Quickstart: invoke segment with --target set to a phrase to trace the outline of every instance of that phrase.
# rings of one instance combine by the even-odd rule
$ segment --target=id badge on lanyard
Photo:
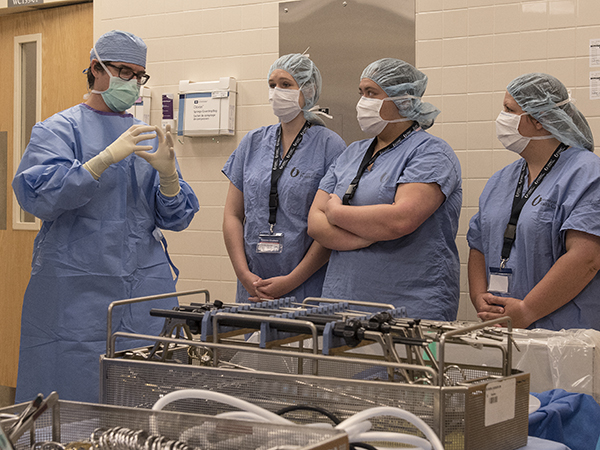
[[[273,161],[271,179],[271,186],[269,198],[269,219],[270,231],[259,233],[256,249],[256,253],[267,254],[273,254],[282,253],[284,234],[273,232],[276,221],[276,215],[279,204],[279,198],[277,190],[277,183],[286,166],[300,144],[306,130],[311,126],[309,122],[305,122],[302,128],[294,140],[283,160],[280,165],[281,135],[281,128],[278,128]]]
[[[512,279],[513,272],[510,268],[488,267],[488,292],[495,294],[509,295]]]
[[[501,263],[500,267],[488,267],[488,292],[493,293],[506,295],[510,293],[513,271],[505,266],[509,259],[513,245],[516,239],[518,219],[525,204],[529,199],[557,161],[560,155],[568,147],[565,143],[560,143],[533,182],[523,195],[523,191],[527,170],[527,163],[523,163],[521,171],[513,199],[510,218],[505,230],[503,238],[503,244],[501,252]]]
[[[279,233],[263,232],[259,233],[259,237],[258,242],[256,248],[256,253],[282,253],[283,249],[283,243],[284,233]]]

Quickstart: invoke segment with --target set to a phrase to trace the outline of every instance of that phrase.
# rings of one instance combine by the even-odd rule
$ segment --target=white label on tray
[[[516,381],[515,377],[510,379],[489,383],[486,388],[485,409],[485,427],[489,426],[509,420],[514,418],[515,414],[515,403]]]

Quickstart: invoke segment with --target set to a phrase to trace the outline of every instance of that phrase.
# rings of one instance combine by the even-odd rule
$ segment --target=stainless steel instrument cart
[[[237,397],[274,412],[291,406],[306,405],[328,410],[343,419],[373,406],[390,406],[402,408],[418,416],[436,432],[447,450],[514,450],[527,444],[529,375],[513,370],[510,365],[512,346],[510,318],[478,324],[465,324],[414,320],[392,311],[387,315],[363,315],[352,310],[357,302],[345,303],[331,299],[332,305],[321,312],[330,321],[323,325],[313,307],[305,303],[299,311],[293,301],[253,305],[252,309],[236,310],[239,305],[205,309],[195,318],[186,310],[164,327],[170,332],[162,336],[152,336],[114,333],[107,342],[107,354],[101,357],[101,403],[149,408],[162,396],[178,389],[207,389]],[[447,345],[467,345],[475,352],[482,347],[498,349],[498,364],[492,367],[444,361]],[[204,401],[185,399],[168,406],[179,411],[214,414],[233,410],[225,405]],[[413,426],[388,418],[373,420],[373,429],[420,434]],[[145,339],[154,345],[121,352],[114,352],[116,339]],[[299,411],[285,416],[301,423],[314,422],[315,418]],[[260,337],[247,341],[239,336],[257,330]],[[492,325],[508,321],[508,327],[502,333]],[[173,335],[177,323],[187,331]],[[502,345],[500,335],[508,339],[508,345]],[[256,308],[264,308],[268,313],[263,314]]]

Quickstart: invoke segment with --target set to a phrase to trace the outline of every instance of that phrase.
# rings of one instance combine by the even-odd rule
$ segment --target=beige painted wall
[[[571,89],[578,106],[587,117],[600,143],[600,101],[589,100],[589,39],[600,38],[600,2],[596,0],[416,0],[417,65],[431,80],[425,97],[443,111],[431,132],[449,141],[458,154],[463,169],[464,199],[458,241],[462,265],[460,318],[474,318],[474,310],[468,301],[466,277],[467,247],[465,237],[469,220],[476,209],[478,196],[490,174],[515,159],[495,139],[494,120],[500,110],[504,88],[512,78],[526,72],[543,71],[557,76]],[[235,278],[224,248],[220,229],[227,182],[220,169],[243,135],[252,128],[276,122],[269,106],[265,79],[269,66],[278,55],[278,1],[240,0],[129,0],[94,0],[94,34],[96,38],[112,28],[128,30],[144,38],[149,47],[148,66],[153,94],[152,123],[160,123],[161,93],[177,92],[178,80],[211,81],[223,76],[233,76],[239,81],[236,137],[180,139],[176,148],[184,176],[192,185],[200,198],[201,209],[188,231],[168,234],[170,252],[181,271],[178,289],[209,288],[213,298],[232,300],[235,288]]]

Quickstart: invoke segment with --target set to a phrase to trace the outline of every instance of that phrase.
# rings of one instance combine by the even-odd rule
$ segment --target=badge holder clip
[[[505,267],[507,260],[502,259],[500,267],[489,267],[488,274],[489,281],[488,282],[488,292],[496,294],[506,295],[510,294],[510,289],[512,278],[513,273],[512,269]]]
[[[270,253],[275,254],[282,253],[283,249],[283,243],[284,233],[273,233],[274,224],[270,224],[270,232],[265,232],[259,233],[259,237],[258,242],[256,248],[256,253]]]

